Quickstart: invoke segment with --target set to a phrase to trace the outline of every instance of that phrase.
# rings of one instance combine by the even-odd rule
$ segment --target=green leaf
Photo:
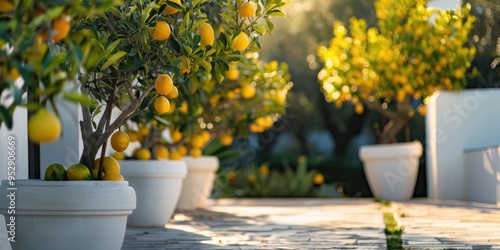
[[[119,39],[113,42],[109,45],[106,48],[105,53],[104,51],[104,56],[107,56],[113,52],[119,43],[120,43],[121,39]],[[101,46],[102,49],[102,45],[96,40],[95,42],[93,41],[94,44],[97,43]]]
[[[277,9],[273,9],[269,11],[268,10],[267,15],[271,16],[275,16],[286,17],[286,16],[281,10]]]
[[[268,31],[271,33],[274,29],[274,24],[270,19],[266,18],[265,21],[266,19],[266,23],[268,27]]]
[[[144,60],[140,59],[139,60],[135,60],[128,63],[123,67],[123,70],[127,72],[136,70],[143,66],[146,62]]]
[[[102,65],[101,70],[103,70],[105,69],[127,54],[128,53],[124,51],[120,51],[116,53],[109,57],[107,61]]]
[[[93,100],[90,96],[79,93],[73,92],[67,92],[63,93],[63,98],[67,99],[67,100],[79,103],[84,106],[92,106],[94,105],[94,101]]]
[[[188,87],[189,90],[191,94],[194,94],[197,90],[200,84],[199,85],[199,81],[195,74],[191,74],[189,78]]]
[[[255,31],[259,33],[260,35],[264,35],[266,33],[267,29],[267,27],[265,25],[261,24],[258,24],[254,25],[254,27]]]
[[[224,76],[221,71],[220,64],[218,63],[216,64],[215,65],[215,76],[218,83],[220,83],[224,80]]]
[[[203,59],[200,63],[204,69],[208,72],[211,72],[212,70],[212,66],[208,61],[204,60]]]
[[[9,83],[13,98],[14,98],[14,103],[16,104],[20,104],[22,100],[22,94],[21,90],[17,87],[13,81],[9,81]]]
[[[6,107],[0,106],[0,126],[3,120],[8,129],[11,129],[13,124],[12,116],[10,114],[7,109],[4,108]]]

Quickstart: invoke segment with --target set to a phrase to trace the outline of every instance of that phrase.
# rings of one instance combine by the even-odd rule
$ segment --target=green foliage
[[[328,195],[338,196],[338,193],[331,192],[331,188],[323,188],[323,192],[319,193],[320,183],[315,184],[318,173],[314,170],[309,170],[306,158],[302,156],[299,158],[296,170],[292,170],[288,163],[284,162],[284,172],[279,172],[274,170],[270,170],[268,166],[264,164],[258,167],[255,165],[231,171],[219,173],[220,178],[224,179],[228,184],[225,196],[250,197],[324,197]]]

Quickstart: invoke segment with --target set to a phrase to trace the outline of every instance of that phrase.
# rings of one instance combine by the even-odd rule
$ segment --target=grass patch
[[[384,231],[386,238],[387,249],[403,249],[402,232],[403,234],[404,229],[399,223],[394,212],[384,212],[383,214],[383,218],[385,226]]]

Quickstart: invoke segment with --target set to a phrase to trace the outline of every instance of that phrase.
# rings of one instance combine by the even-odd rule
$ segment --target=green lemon
[[[67,181],[68,180],[91,180],[92,178],[92,176],[89,170],[86,165],[80,164],[75,164],[68,168],[68,169],[66,172]]]
[[[46,169],[44,179],[47,181],[56,181],[65,180],[66,178],[66,171],[65,167],[61,164],[57,163],[53,163]]]

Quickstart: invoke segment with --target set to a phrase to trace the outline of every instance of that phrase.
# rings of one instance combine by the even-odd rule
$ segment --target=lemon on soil
[[[85,165],[77,163],[69,167],[66,171],[66,179],[69,180],[73,181],[80,180],[91,180],[92,176],[89,169]]]

